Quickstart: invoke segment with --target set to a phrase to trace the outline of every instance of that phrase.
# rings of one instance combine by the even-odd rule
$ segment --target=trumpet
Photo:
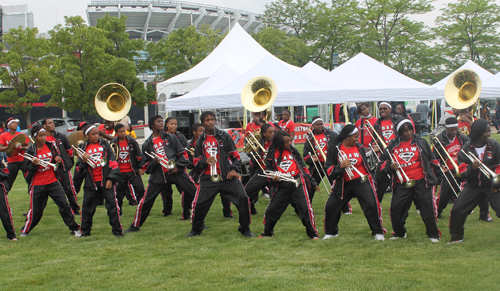
[[[367,181],[368,180],[368,176],[363,174],[355,167],[351,164],[346,168],[345,169],[346,172],[350,179],[351,179],[354,177],[354,173],[351,171],[354,170],[359,175],[361,179],[361,183],[363,183]],[[344,160],[348,160],[348,158],[344,151],[340,150],[340,149],[337,145],[338,153],[338,157],[340,162],[343,162]]]
[[[500,174],[497,175],[497,174],[490,169],[477,157],[475,155],[466,153],[464,150],[461,150],[469,159],[472,163],[476,160],[477,161],[480,163],[480,171],[494,183],[496,183],[500,182]]]
[[[217,169],[216,162],[210,164],[210,172],[211,180],[214,182],[218,182],[221,180],[221,176],[218,174],[217,173]],[[210,157],[214,157],[216,160],[217,162],[216,156],[217,155],[213,153],[212,148],[213,147],[210,147],[210,151],[207,152],[210,154]]]
[[[93,168],[100,167],[104,167],[106,164],[106,159],[103,159],[99,160],[89,155],[88,156],[87,160],[90,161],[89,166],[91,166]],[[86,153],[83,149],[75,147],[76,146],[72,145],[72,148],[77,152],[79,157],[82,158],[83,158],[84,154],[86,154]]]
[[[168,170],[170,170],[174,168],[175,166],[175,161],[171,160],[165,160],[165,158],[163,158],[154,153],[145,152],[146,155],[153,159],[158,158],[160,161],[160,165],[164,168]]]
[[[297,188],[298,188],[301,182],[300,183],[300,179],[293,179],[293,177],[289,174],[285,174],[278,171],[273,171],[267,170],[263,173],[265,174],[258,174],[258,176],[270,178],[278,177],[281,180],[294,183],[296,187]]]
[[[60,163],[58,162],[55,164],[39,159],[38,160],[38,165],[39,165],[46,168],[48,167],[52,167],[54,171],[56,171]],[[18,155],[22,156],[27,159],[31,161],[32,161],[36,158],[37,160],[37,157],[31,155],[26,153],[24,155],[20,153]]]
[[[395,155],[392,155],[389,153],[392,163],[396,163],[398,166],[399,167],[397,171],[396,172],[400,181],[403,183],[404,182],[406,187],[409,188],[413,187],[415,183],[415,180],[409,178],[406,174],[402,168]]]

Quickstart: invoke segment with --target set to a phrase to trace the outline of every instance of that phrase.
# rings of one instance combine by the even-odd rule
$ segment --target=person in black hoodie
[[[82,209],[81,225],[82,237],[86,237],[91,235],[92,221],[97,206],[100,200],[104,197],[106,207],[109,218],[109,222],[112,227],[112,233],[117,237],[123,237],[123,230],[119,215],[119,208],[116,196],[116,185],[120,178],[120,172],[118,164],[108,142],[99,139],[99,131],[95,125],[87,125],[83,130],[88,140],[79,147],[85,152],[77,159],[76,171],[85,179]]]
[[[12,212],[8,200],[8,191],[10,190],[8,187],[8,172],[7,167],[6,169],[4,165],[0,160],[0,191],[2,192],[0,195],[3,195],[3,199],[0,199],[0,217],[3,226],[6,231],[7,238],[12,241],[18,241],[15,233],[15,229],[13,225],[13,221]]]
[[[266,170],[272,171],[291,176],[295,180],[299,180],[299,185],[290,181],[282,180],[277,176],[270,178],[276,185],[273,189],[272,198],[266,210],[264,218],[264,231],[259,238],[273,236],[274,232],[274,227],[290,203],[293,204],[299,217],[306,228],[307,235],[312,239],[318,239],[318,232],[316,228],[314,212],[308,194],[308,189],[313,188],[320,193],[320,190],[315,181],[311,176],[297,149],[291,145],[291,135],[285,131],[278,131],[274,136],[273,140],[266,157]]]
[[[73,183],[73,179],[71,174],[71,170],[74,165],[73,149],[66,136],[60,133],[55,130],[55,124],[51,118],[44,118],[41,123],[43,127],[46,131],[46,141],[52,142],[58,148],[62,161],[61,165],[58,169],[58,174],[59,180],[62,186],[68,200],[69,204],[75,215],[80,215],[80,207],[77,201],[77,193]]]
[[[185,168],[190,163],[185,149],[174,135],[163,132],[163,118],[159,115],[154,115],[149,120],[149,127],[153,132],[149,138],[142,144],[142,159],[141,164],[144,171],[150,175],[147,189],[137,208],[135,217],[130,227],[126,232],[137,232],[146,220],[152,208],[157,197],[165,187],[171,187],[172,183],[178,187],[179,191],[184,191],[183,199],[192,200],[198,189],[191,177],[186,173]],[[189,205],[183,203],[183,211],[189,213]],[[167,164],[170,161],[175,162],[174,168],[168,168]],[[151,158],[156,155],[157,157]]]
[[[427,141],[415,135],[413,131],[413,127],[410,120],[404,119],[397,124],[396,131],[398,136],[390,142],[387,148],[382,154],[379,169],[383,174],[392,173],[392,181],[393,195],[391,201],[390,212],[390,216],[393,229],[393,237],[390,239],[406,238],[406,233],[405,222],[411,205],[414,200],[418,203],[422,219],[426,227],[426,233],[429,239],[434,243],[439,241],[440,233],[436,223],[437,219],[437,211],[433,193],[433,186],[437,186],[438,180],[433,170],[439,171],[440,166],[438,161],[434,156]]]
[[[226,196],[231,202],[237,206],[239,213],[239,221],[240,225],[238,229],[243,236],[252,237],[255,235],[250,231],[250,214],[249,199],[238,177],[238,171],[240,171],[242,165],[240,157],[235,145],[231,137],[227,132],[220,130],[215,127],[215,114],[210,111],[206,111],[201,114],[200,119],[205,129],[203,134],[196,143],[194,159],[193,160],[194,166],[197,171],[202,173],[199,180],[200,188],[193,201],[191,221],[192,221],[192,228],[190,233],[185,236],[190,237],[201,235],[204,226],[203,222],[211,206],[216,195],[221,192],[221,196]],[[211,176],[211,168],[215,168],[214,176]],[[215,179],[217,174],[220,179]]]
[[[463,242],[464,233],[464,225],[467,217],[477,204],[481,197],[487,197],[488,201],[499,218],[500,216],[500,196],[498,192],[499,184],[493,182],[494,177],[489,177],[485,175],[486,170],[482,169],[479,161],[475,159],[470,155],[477,157],[483,164],[487,168],[496,176],[500,173],[500,147],[499,143],[491,138],[491,130],[488,121],[482,119],[478,119],[471,124],[470,142],[464,144],[461,151],[458,156],[458,164],[462,179],[466,181],[464,188],[452,207],[450,215],[449,231],[451,236],[449,243]],[[474,159],[473,163],[470,158]]]
[[[116,144],[115,149],[118,148],[118,156],[116,157],[120,170],[120,174],[121,178],[117,186],[117,197],[120,210],[120,216],[122,213],[122,209],[124,194],[126,195],[130,205],[134,206],[137,205],[144,195],[144,185],[142,179],[144,172],[140,166],[140,163],[142,159],[141,152],[138,144],[134,139],[127,135],[125,126],[121,123],[117,123],[115,126],[115,131],[118,136],[111,141],[111,145]]]
[[[383,241],[385,230],[382,226],[382,209],[376,195],[376,190],[374,182],[367,163],[366,154],[362,144],[358,143],[360,134],[358,128],[354,125],[346,125],[342,130],[335,143],[331,142],[328,152],[326,164],[329,177],[333,181],[334,187],[325,205],[325,239],[333,238],[338,236],[338,224],[340,220],[342,207],[347,204],[353,197],[357,198],[364,213],[375,240]],[[359,173],[367,177],[364,181]],[[354,170],[355,167],[358,171]]]
[[[75,221],[74,215],[67,201],[62,187],[57,177],[58,173],[54,168],[46,163],[51,163],[56,166],[60,166],[59,163],[65,162],[61,159],[59,150],[52,143],[46,140],[46,131],[41,125],[35,124],[32,129],[31,133],[36,142],[27,149],[26,154],[33,158],[30,159],[26,158],[23,168],[24,172],[24,176],[28,184],[28,188],[30,192],[30,208],[26,216],[25,224],[21,230],[21,237],[27,236],[34,227],[38,224],[42,217],[49,195],[58,207],[64,222],[69,228],[72,234],[79,237],[81,234],[79,225]]]

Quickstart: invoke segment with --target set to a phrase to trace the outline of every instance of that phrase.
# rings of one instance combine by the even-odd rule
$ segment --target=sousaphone
[[[102,86],[98,91],[95,96],[95,106],[98,114],[103,118],[110,121],[118,121],[127,115],[131,107],[132,103],[131,96],[129,92],[123,85],[116,83],[109,83]]]
[[[244,86],[241,95],[241,101],[245,109],[254,112],[260,112],[265,110],[269,108],[274,102],[276,98],[277,94],[277,87],[275,82],[271,78],[264,76],[259,76],[249,80]]]
[[[458,109],[462,109],[467,108],[474,104],[478,99],[481,92],[482,86],[482,82],[480,77],[475,71],[468,69],[461,69],[452,74],[449,78],[445,86],[444,93],[446,101],[452,108]]]

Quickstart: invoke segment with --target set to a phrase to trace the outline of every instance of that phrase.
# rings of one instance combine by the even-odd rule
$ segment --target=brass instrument
[[[326,161],[326,156],[319,144],[319,143],[313,133],[310,129],[307,129],[306,132],[312,136],[320,152],[320,153],[325,161]],[[314,147],[313,148],[314,150]]]
[[[84,132],[82,131],[77,131],[69,135],[68,140],[71,145],[77,147],[81,147],[79,146],[88,140],[88,139],[84,134]],[[78,151],[73,148],[73,155],[76,156],[78,155]]]
[[[351,171],[353,170],[359,175],[361,179],[361,183],[363,183],[367,181],[368,180],[368,176],[363,174],[355,167],[351,164],[346,168],[345,169],[346,172],[350,179],[351,179],[354,177],[354,173]],[[338,158],[340,162],[343,162],[344,160],[348,160],[348,158],[344,151],[340,150],[339,146],[337,146],[338,154]]]
[[[434,136],[433,141],[436,146],[439,145],[444,151],[448,159],[452,164],[454,168],[456,173],[455,174],[456,177],[461,177],[458,166],[456,163],[449,154],[445,147],[444,147],[440,141],[436,136],[435,138]],[[449,169],[446,163],[446,161],[441,154],[437,148],[436,150],[448,169]]]
[[[469,107],[475,103],[478,99],[481,92],[482,86],[482,82],[480,77],[475,71],[468,69],[461,69],[452,74],[449,78],[445,86],[444,93],[446,101],[452,108],[459,109],[463,109]]]
[[[252,156],[257,162],[260,168],[261,168],[263,172],[265,168],[265,164],[263,161],[265,157],[267,154],[267,150],[265,150],[263,146],[260,144],[259,140],[261,136],[259,130],[255,135],[251,132],[248,132],[247,136],[245,138],[246,144],[244,148],[244,152],[245,152]],[[264,155],[263,157],[259,153],[259,148],[261,149]],[[263,160],[260,163],[259,160]]]
[[[318,160],[318,166],[314,160],[312,160],[314,166],[320,175],[319,174],[320,178],[322,178],[319,169],[320,168],[322,169],[323,177],[327,177],[327,181],[325,184],[324,179],[322,179],[322,182],[326,190],[331,190],[332,187],[328,179],[328,176],[325,171],[320,161],[319,160],[318,156],[313,144],[311,142],[309,138],[306,138],[310,145],[314,153],[314,155]],[[312,135],[314,139],[316,144],[320,150],[325,162],[326,164],[326,157],[314,135],[311,130],[311,135]],[[307,153],[312,157],[311,152]],[[327,187],[326,183],[327,183],[329,187]]]
[[[166,159],[159,156],[155,153],[143,152],[151,158],[153,159],[158,158],[160,161],[160,165],[164,168],[168,170],[170,170],[174,168],[175,166],[175,161],[171,160],[166,160]]]
[[[265,177],[273,179],[274,177],[278,177],[281,180],[294,183],[296,187],[297,188],[298,188],[301,182],[300,183],[300,179],[293,179],[293,177],[289,174],[285,174],[278,171],[273,171],[267,170],[263,173],[265,174],[258,174],[258,176]]]
[[[467,156],[472,163],[476,160],[480,163],[480,168],[479,168],[482,173],[492,181],[492,183],[496,183],[500,182],[500,174],[497,175],[497,174],[490,169],[477,157],[473,154],[470,154],[466,153],[462,148],[461,152]]]
[[[216,162],[215,162],[211,164],[210,165],[210,177],[213,182],[218,182],[221,180],[221,176],[218,174],[217,173],[217,169]],[[208,150],[208,152],[212,158],[213,157],[216,158],[215,154],[213,152],[211,147],[209,152]]]
[[[277,95],[277,87],[275,82],[271,78],[264,76],[260,76],[250,79],[244,86],[241,95],[241,101],[244,108],[250,111],[255,112],[260,112],[265,110],[270,107],[275,100]]]
[[[60,162],[58,162],[55,164],[42,160],[41,160],[36,157],[26,153],[24,155],[20,153],[18,155],[22,156],[26,159],[30,161],[33,161],[34,159],[38,159],[38,165],[39,165],[45,168],[50,167],[52,167],[54,171],[57,171],[58,165],[59,167]]]
[[[104,158],[100,160],[97,159],[87,154],[88,156],[87,160],[87,164],[93,168],[100,167],[104,167],[106,164],[107,160]],[[72,145],[72,147],[77,153],[81,160],[86,153],[83,149],[75,147],[76,146]]]
[[[6,155],[9,157],[13,157],[15,154],[20,152],[21,150],[22,145],[26,144],[26,135],[22,134],[19,134],[12,139],[7,147],[6,151]]]
[[[35,141],[31,135],[30,134],[29,138],[32,144],[35,144]]]
[[[187,149],[189,148],[185,148],[186,151],[193,157],[194,157],[195,149],[193,148]]]
[[[116,143],[111,143],[110,146],[114,154],[116,159],[118,159],[118,157],[120,149],[118,144]]]
[[[95,96],[95,107],[99,115],[105,119],[111,121],[116,121],[120,120],[127,115],[131,107],[132,103],[131,96],[129,92],[123,85],[116,83],[109,83],[102,86],[98,91]]]

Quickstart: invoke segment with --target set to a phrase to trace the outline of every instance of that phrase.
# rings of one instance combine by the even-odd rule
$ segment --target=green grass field
[[[384,226],[388,231],[385,242],[374,241],[357,200],[352,200],[353,214],[341,216],[339,238],[311,241],[295,212],[289,207],[276,226],[274,237],[261,239],[244,237],[237,231],[238,221],[223,218],[220,198],[216,199],[206,219],[208,228],[201,237],[184,238],[190,230],[189,222],[180,220],[180,195],[176,192],[174,196],[174,215],[164,218],[161,213],[162,205],[159,197],[150,216],[139,232],[127,234],[121,239],[112,235],[105,208],[99,205],[94,218],[92,237],[78,238],[72,236],[62,220],[54,203],[50,200],[40,223],[29,235],[14,242],[8,241],[2,228],[0,244],[1,272],[0,286],[1,290],[188,290],[363,290],[401,289],[418,290],[494,290],[500,286],[500,278],[498,274],[500,241],[500,220],[493,215],[494,224],[478,221],[479,210],[470,215],[465,225],[465,241],[459,244],[445,245],[450,238],[448,231],[449,204],[438,224],[442,232],[441,242],[434,244],[427,239],[423,223],[413,206],[407,220],[408,238],[404,240],[390,241],[392,231],[388,212],[391,194],[386,194],[383,203]],[[25,221],[22,213],[28,211],[29,199],[24,180],[20,174],[9,196],[17,234]],[[324,190],[315,196],[313,206],[320,238],[323,234],[323,208],[328,195]],[[257,236],[263,229],[262,220],[269,199],[261,198],[257,205],[258,215],[253,215],[251,229]],[[136,209],[125,202],[122,220],[124,229],[128,228]],[[234,217],[239,215],[233,205]],[[79,193],[80,204],[84,193]]]

